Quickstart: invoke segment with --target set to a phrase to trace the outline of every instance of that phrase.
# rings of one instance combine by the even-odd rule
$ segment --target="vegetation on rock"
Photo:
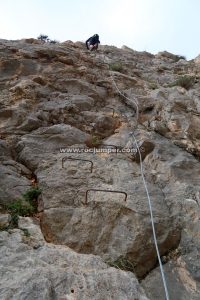
[[[179,77],[177,80],[169,85],[171,87],[176,86],[180,86],[186,89],[187,90],[188,90],[193,87],[194,83],[195,83],[195,79],[194,76],[186,75]]]
[[[24,217],[29,216],[33,216],[37,211],[37,199],[40,194],[41,194],[41,190],[37,187],[33,187],[26,192],[22,194],[22,197],[17,199],[11,203],[7,205],[5,205],[5,209],[9,212],[11,216],[11,220],[9,224],[7,229],[14,228],[18,226],[18,220],[19,216],[23,216]]]

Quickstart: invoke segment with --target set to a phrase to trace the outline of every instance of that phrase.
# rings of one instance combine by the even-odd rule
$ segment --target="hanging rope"
[[[169,300],[169,295],[166,281],[162,263],[159,250],[158,245],[155,228],[151,200],[149,193],[149,192],[145,177],[141,153],[137,141],[133,132],[129,133],[132,137],[137,149],[139,155],[140,165],[141,174],[143,182],[147,197],[148,201],[149,209],[150,213],[151,223],[153,233],[153,237],[156,250],[157,256],[159,263],[160,270],[164,288],[166,300]],[[127,100],[133,102],[135,106],[136,110],[136,121],[137,121],[135,130],[137,128],[138,124],[139,111],[138,104],[137,100],[131,99],[123,94],[119,89],[115,81],[111,71],[109,69],[109,73],[113,84],[120,95]],[[104,57],[104,63],[107,64],[105,61],[105,54]]]
[[[153,233],[154,242],[156,250],[157,256],[159,263],[161,274],[165,292],[166,300],[169,300],[169,296],[168,292],[167,285],[163,268],[160,256],[157,240],[155,229],[153,214],[151,200],[148,189],[144,174],[143,164],[140,149],[136,139],[133,132],[132,131],[131,135],[133,138],[139,155],[140,163],[140,167],[142,178],[146,193],[147,196],[150,213],[152,229]]]

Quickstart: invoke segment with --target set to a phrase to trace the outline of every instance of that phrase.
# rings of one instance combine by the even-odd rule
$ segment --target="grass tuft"
[[[188,75],[184,75],[184,76],[179,77],[176,81],[170,84],[169,87],[180,86],[186,89],[187,90],[188,90],[193,87],[193,86],[195,82],[195,78],[192,76]]]
[[[122,70],[123,68],[121,63],[119,62],[115,62],[117,63],[113,63],[109,64],[109,69],[112,71],[122,72]]]

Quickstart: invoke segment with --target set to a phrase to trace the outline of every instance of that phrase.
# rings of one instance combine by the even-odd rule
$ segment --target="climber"
[[[93,36],[89,38],[86,42],[86,45],[87,49],[91,51],[99,49],[98,48],[98,44],[100,43],[99,39],[99,35],[98,34],[94,34]]]

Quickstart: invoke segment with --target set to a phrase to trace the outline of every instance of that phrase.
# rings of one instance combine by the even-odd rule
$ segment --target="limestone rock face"
[[[5,140],[0,140],[0,196],[0,205],[5,205],[10,203],[17,198],[19,198],[31,185],[30,178],[31,180],[31,171],[26,168],[25,166],[14,160],[13,161],[12,154],[12,149],[10,149],[8,144],[7,144]]]
[[[164,266],[164,272],[165,272],[168,285],[170,299],[175,300],[175,299],[188,300],[186,299],[196,300],[200,298],[199,269],[200,262],[199,259],[199,251],[200,247],[199,238],[199,204],[194,200],[189,198],[183,202],[183,211],[185,219],[185,226],[182,237],[179,249],[173,252],[170,257],[165,257],[165,262],[167,262]],[[161,282],[160,271],[156,268],[142,281],[142,285],[145,289],[148,297],[153,300],[154,299],[165,299]]]
[[[94,162],[92,174],[90,171],[90,166],[89,162],[76,161],[66,160],[62,169],[61,160],[62,156],[56,161],[52,161],[49,165],[41,166],[37,173],[38,182],[43,191],[44,212],[42,218],[42,227],[45,237],[48,241],[60,244],[65,244],[79,252],[86,253],[92,253],[100,255],[106,260],[116,260],[121,257],[125,257],[134,264],[137,273],[140,277],[153,266],[156,260],[151,232],[151,225],[149,221],[149,217],[148,206],[145,192],[141,184],[140,171],[138,165],[118,158],[112,159],[102,157],[91,155],[86,155],[76,156],[76,159],[88,159]],[[149,188],[154,201],[153,207],[160,246],[162,253],[165,253],[166,249],[177,247],[180,237],[180,231],[175,220],[169,216],[169,211],[161,190],[150,183]],[[125,202],[123,194],[90,191],[90,189],[111,190],[125,191],[128,196]]]
[[[52,44],[30,38],[17,41],[0,40],[0,212],[1,274],[0,299],[77,299],[84,300],[165,299],[160,275],[152,232],[148,201],[141,174],[142,169],[150,197],[158,245],[166,276],[170,299],[197,300],[200,296],[199,274],[200,196],[199,180],[200,176],[200,109],[199,58],[189,61],[180,56],[164,51],[155,55],[145,52],[138,52],[127,47],[101,46],[97,52],[88,52],[83,43],[67,41],[63,43]],[[30,217],[17,216],[6,208],[30,188],[37,186],[43,191],[37,200],[38,211]],[[136,144],[135,138],[141,153],[140,157]],[[18,224],[12,222],[18,218]]]
[[[69,125],[63,124],[59,124],[49,127],[42,127],[34,131],[29,134],[23,136],[19,142],[16,147],[16,152],[19,153],[19,160],[23,162],[31,169],[35,169],[38,165],[41,160],[47,156],[51,156],[55,152],[59,153],[61,147],[66,147],[75,144],[83,143],[87,139],[88,135],[80,130]]]
[[[41,243],[42,235],[37,225],[27,218],[21,218],[20,223],[20,228],[29,229],[30,237],[26,237],[21,229],[16,229],[9,232],[4,231],[0,233],[0,240],[1,244],[0,257],[1,268],[0,272],[1,278],[1,286],[0,291],[1,295],[1,299],[14,299],[18,300],[29,299],[42,299],[46,300],[55,299],[100,299],[133,299],[148,300],[134,275],[130,272],[126,272],[109,267],[98,257],[93,255],[82,255],[75,252],[69,248],[45,243]]]
[[[199,55],[195,58],[195,62],[198,64],[200,61],[200,55]]]
[[[23,169],[20,164],[15,162],[16,161],[10,161],[4,162],[0,167],[0,180],[1,184],[0,191],[0,203],[2,204],[6,204],[10,203],[17,198],[19,198],[23,192],[24,193],[27,189],[29,189],[31,185],[30,180],[27,179],[23,174]]]

